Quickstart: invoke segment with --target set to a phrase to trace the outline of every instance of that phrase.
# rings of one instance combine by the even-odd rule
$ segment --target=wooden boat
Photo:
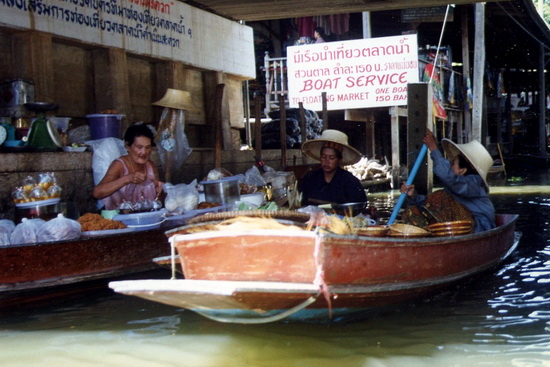
[[[152,230],[128,232],[122,231],[118,234],[103,235],[64,241],[29,244],[8,245],[0,247],[0,298],[6,298],[26,291],[43,289],[86,281],[110,278],[158,268],[151,258],[169,254],[165,229],[160,228]]]
[[[171,236],[172,247],[178,251],[185,279],[161,280],[143,280],[111,282],[109,286],[117,292],[189,309],[221,322],[261,323],[289,319],[306,321],[325,320],[342,320],[371,310],[429,294],[443,287],[496,265],[509,255],[518,244],[520,235],[515,232],[516,215],[497,215],[497,228],[485,232],[449,237],[376,237],[324,234],[307,231],[293,231],[254,230],[243,232],[213,231]]]

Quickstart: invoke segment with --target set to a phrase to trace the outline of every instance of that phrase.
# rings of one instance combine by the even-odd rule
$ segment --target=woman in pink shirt
[[[93,190],[93,197],[102,200],[107,210],[113,210],[118,208],[122,202],[130,202],[134,203],[146,200],[154,201],[162,191],[162,187],[163,183],[159,180],[158,170],[156,166],[150,159],[154,138],[152,131],[145,124],[134,124],[127,129],[124,138],[126,147],[128,154],[115,159],[111,164],[106,174],[99,184]]]

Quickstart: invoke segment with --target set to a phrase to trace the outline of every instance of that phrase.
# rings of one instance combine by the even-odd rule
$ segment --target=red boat
[[[339,319],[432,293],[441,288],[494,266],[508,256],[518,244],[520,235],[515,232],[516,215],[497,215],[497,228],[485,232],[447,237],[375,237],[327,234],[309,231],[253,230],[240,232],[212,231],[171,236],[172,246],[177,249],[185,279],[161,280],[144,280],[111,282],[109,286],[117,292],[189,309],[221,322],[264,323],[288,318],[299,320]],[[185,231],[189,226],[180,228]]]
[[[12,296],[23,291],[42,289],[85,281],[110,278],[149,270],[157,267],[152,258],[168,254],[165,236],[163,229],[129,232],[122,231],[118,234],[103,235],[64,241],[0,246],[0,298]]]

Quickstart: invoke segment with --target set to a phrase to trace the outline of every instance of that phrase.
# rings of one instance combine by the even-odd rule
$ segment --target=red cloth
[[[314,34],[315,24],[313,19],[314,18],[310,16],[308,17],[303,17],[297,18],[297,27],[298,33],[300,37],[312,37],[313,39]]]

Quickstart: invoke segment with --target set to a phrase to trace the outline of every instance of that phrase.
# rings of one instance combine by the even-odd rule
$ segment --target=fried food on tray
[[[128,228],[125,224],[119,221],[115,220],[106,219],[102,216],[98,214],[88,213],[80,217],[78,221],[81,225],[81,231],[91,231],[110,230]]]
[[[216,203],[206,202],[202,202],[198,204],[197,209],[204,209],[216,207],[220,206],[222,204]]]

